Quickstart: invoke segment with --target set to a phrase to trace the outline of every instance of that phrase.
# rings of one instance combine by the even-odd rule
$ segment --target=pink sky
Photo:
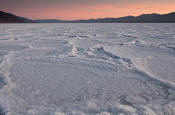
[[[110,17],[121,17],[123,16],[132,15],[136,16],[145,13],[159,13],[161,14],[165,13],[174,12],[175,10],[175,0],[166,0],[166,2],[162,0],[154,0],[157,2],[151,2],[151,0],[147,0],[147,2],[138,2],[138,0],[133,0],[133,2],[129,2],[129,0],[109,0],[109,3],[104,0],[93,0],[96,2],[89,2],[92,0],[87,1],[83,0],[77,0],[75,3],[75,0],[67,0],[70,2],[66,2],[63,0],[49,0],[38,0],[33,1],[35,0],[27,0],[29,1],[23,0],[4,0],[0,6],[0,10],[16,14],[17,15],[27,17],[33,19],[65,19],[69,20],[80,19],[99,18]],[[139,0],[142,1],[144,0]]]

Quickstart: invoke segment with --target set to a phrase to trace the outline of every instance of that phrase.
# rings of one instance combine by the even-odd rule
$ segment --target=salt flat
[[[175,28],[175,24],[0,24],[0,114],[15,115],[88,115],[165,115],[175,115]]]

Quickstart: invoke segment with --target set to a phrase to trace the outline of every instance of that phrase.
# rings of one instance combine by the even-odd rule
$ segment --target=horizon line
[[[14,15],[19,17],[26,18],[32,20],[54,20],[67,21],[71,21],[84,20],[94,20],[92,19],[96,20],[94,19],[100,19],[113,18],[120,18],[127,17],[131,16],[136,17],[143,15],[154,14],[163,15],[167,14],[174,13],[175,11],[164,13],[155,13],[157,12],[149,13],[144,13],[137,15],[130,15],[132,14],[128,15],[119,17],[104,17],[94,18],[80,19],[82,18],[78,19],[73,19],[71,20],[67,19],[63,19],[49,18],[39,18],[35,19],[31,18],[18,15],[8,12],[0,10],[0,11]]]

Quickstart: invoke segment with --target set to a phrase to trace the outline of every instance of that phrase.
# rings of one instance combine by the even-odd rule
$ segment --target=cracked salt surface
[[[1,24],[0,37],[0,114],[15,115],[80,115],[84,114],[99,115],[114,115],[118,114],[131,115],[160,115],[165,114],[174,115],[175,113],[175,57],[175,50],[173,49],[175,41],[174,34],[174,24],[7,24]]]

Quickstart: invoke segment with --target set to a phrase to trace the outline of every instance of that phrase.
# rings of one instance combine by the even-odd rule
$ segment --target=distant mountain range
[[[162,14],[155,14],[157,13],[149,14],[144,14],[137,16],[130,16],[115,18],[100,18],[96,19],[80,20],[65,20],[49,19],[45,19],[33,20],[26,18],[17,16],[13,14],[8,13],[0,11],[0,23],[175,23],[175,12],[170,13],[161,15]]]
[[[29,23],[34,21],[27,18],[21,17],[8,13],[0,11],[0,23]]]

